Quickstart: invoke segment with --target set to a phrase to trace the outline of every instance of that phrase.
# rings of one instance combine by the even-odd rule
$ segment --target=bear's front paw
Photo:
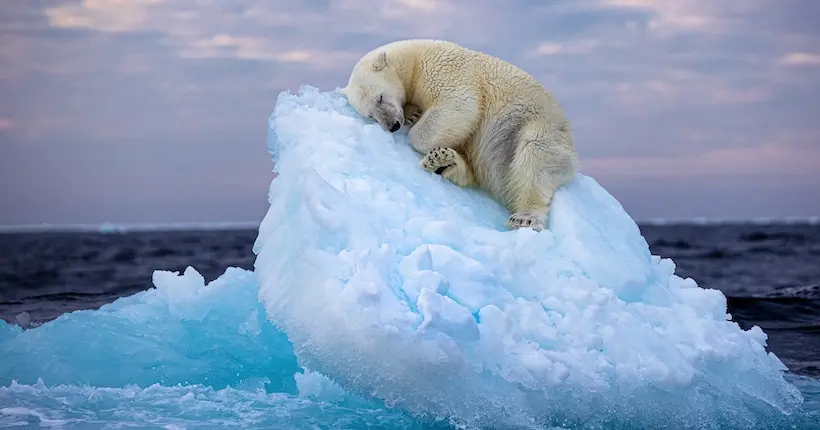
[[[421,167],[425,170],[431,172],[441,175],[447,168],[454,167],[456,164],[456,157],[458,156],[455,150],[451,148],[434,148],[423,157],[420,163]]]
[[[511,215],[508,220],[508,226],[513,229],[526,228],[531,228],[537,232],[543,230],[546,220],[539,214],[531,212],[520,212]]]
[[[413,104],[409,104],[404,107],[404,115],[405,119],[404,124],[409,127],[411,127],[417,123],[423,113],[419,107]]]

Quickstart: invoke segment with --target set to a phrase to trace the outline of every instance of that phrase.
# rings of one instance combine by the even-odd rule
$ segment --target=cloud
[[[356,59],[361,53],[318,49],[291,49],[287,46],[261,37],[235,36],[224,34],[217,34],[211,37],[195,40],[184,46],[180,52],[181,57],[194,59],[213,58],[271,61],[278,63],[298,63],[316,67],[332,68],[340,64],[346,64]]]
[[[78,4],[67,4],[45,9],[45,13],[52,25],[59,28],[89,28],[101,31],[119,33],[142,29],[149,19],[151,8],[162,5],[164,0],[84,0]]]
[[[160,34],[186,58],[231,58],[278,62],[300,62],[308,65],[329,66],[343,59],[350,61],[353,55],[343,50],[329,49],[333,39],[341,35],[369,34],[370,38],[405,33],[408,38],[412,34],[440,35],[450,27],[453,18],[466,18],[463,10],[443,1],[429,0],[387,0],[375,3],[361,0],[342,0],[330,2],[259,2],[228,7],[220,0],[191,1],[139,0],[131,2],[116,0],[84,0],[80,3],[61,5],[46,9],[50,24],[56,28],[80,28],[109,33],[138,32],[150,32]]]
[[[695,154],[672,156],[646,156],[593,158],[584,163],[584,169],[606,175],[621,178],[650,178],[654,179],[677,178],[684,176],[696,177],[700,180],[715,180],[728,175],[737,177],[754,176],[760,178],[775,176],[787,176],[801,178],[814,178],[816,166],[820,165],[820,149],[814,148],[808,150],[788,147],[779,142],[768,142],[759,146],[708,150]]]
[[[563,44],[551,42],[543,42],[537,46],[530,52],[530,56],[537,56],[561,54],[589,54],[604,44],[599,40],[591,39],[589,40],[581,40],[571,41]]]
[[[6,118],[0,117],[0,131],[5,131],[11,129],[12,125],[12,121],[8,118]]]
[[[820,67],[820,54],[816,54],[803,52],[792,52],[783,56],[778,60],[778,64],[787,67]]]
[[[652,15],[647,24],[647,28],[657,36],[669,36],[681,33],[690,34],[718,34],[736,30],[747,23],[748,18],[764,10],[767,5],[760,0],[747,0],[741,3],[730,0],[685,0],[677,1],[655,0],[599,0],[599,4],[612,7],[632,8],[645,11]]]
[[[329,89],[345,84],[351,67],[361,54],[383,42],[412,37],[449,39],[509,60],[530,72],[554,93],[574,122],[576,143],[586,166],[634,199],[654,201],[650,189],[631,195],[644,177],[656,177],[653,187],[664,189],[701,173],[709,177],[709,190],[745,178],[749,191],[761,183],[758,172],[799,182],[820,175],[804,168],[817,155],[810,151],[820,134],[812,113],[820,110],[820,80],[817,76],[820,3],[809,0],[783,0],[777,3],[760,0],[596,0],[549,2],[526,0],[510,2],[447,0],[307,0],[303,2],[198,0],[61,0],[53,2],[5,0],[0,20],[0,114],[4,147],[17,155],[0,159],[0,171],[34,162],[61,147],[63,162],[39,177],[26,176],[20,192],[45,193],[37,205],[43,211],[69,211],[64,195],[77,197],[100,181],[113,188],[146,187],[129,195],[148,211],[160,202],[183,214],[188,203],[229,199],[224,194],[267,185],[241,181],[267,181],[270,168],[265,143],[265,122],[280,91],[297,89],[303,83]],[[100,212],[125,216],[123,197],[98,190]],[[174,189],[179,203],[161,183],[175,180],[192,182]],[[187,162],[203,170],[192,177],[179,172]],[[66,184],[56,196],[45,190],[57,180]],[[255,206],[236,210],[255,219]]]

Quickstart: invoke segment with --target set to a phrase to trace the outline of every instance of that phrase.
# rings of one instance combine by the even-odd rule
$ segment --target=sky
[[[345,85],[352,66],[362,54],[383,43],[406,38],[444,38],[499,57],[528,71],[547,87],[564,107],[573,125],[583,173],[593,177],[618,199],[635,220],[820,216],[820,28],[820,0],[459,0],[235,0],[1,0],[0,5],[0,224],[50,224],[259,222],[265,214],[273,166],[266,145],[268,119],[279,92],[309,84],[329,91]]]

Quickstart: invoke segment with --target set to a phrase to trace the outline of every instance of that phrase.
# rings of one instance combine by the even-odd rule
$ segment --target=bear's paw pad
[[[421,167],[427,171],[436,173],[440,175],[449,167],[455,166],[457,163],[457,159],[458,155],[454,149],[450,148],[435,148],[428,152],[421,160]]]

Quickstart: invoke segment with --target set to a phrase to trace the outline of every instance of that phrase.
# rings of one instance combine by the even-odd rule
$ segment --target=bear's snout
[[[390,131],[392,133],[396,132],[397,131],[401,128],[401,123],[397,121],[391,126]]]

